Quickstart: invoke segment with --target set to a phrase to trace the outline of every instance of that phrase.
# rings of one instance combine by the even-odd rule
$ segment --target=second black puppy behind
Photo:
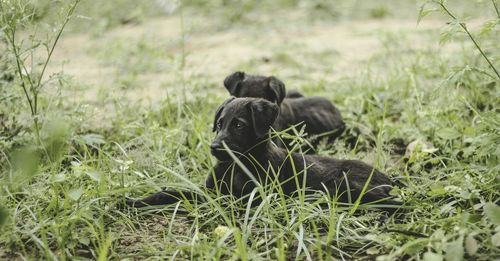
[[[320,140],[325,139],[331,143],[345,131],[345,125],[340,112],[330,101],[322,97],[304,97],[301,93],[294,91],[287,94],[284,83],[280,80],[273,76],[268,77],[262,76],[245,74],[244,72],[235,72],[225,78],[224,85],[231,95],[237,97],[249,97],[262,98],[275,103],[280,107],[280,113],[273,125],[274,130],[280,131],[301,123],[305,124],[305,132],[310,136],[321,136],[310,141],[314,148],[317,146]],[[276,143],[281,147],[284,147],[288,144]]]
[[[286,195],[293,196],[295,192],[305,188],[314,191],[322,191],[333,197],[338,197],[341,202],[353,202],[361,195],[366,183],[366,190],[362,197],[361,202],[368,202],[381,201],[386,205],[399,205],[400,203],[392,200],[389,193],[394,183],[386,175],[372,167],[358,160],[340,160],[329,157],[296,153],[289,154],[286,150],[278,148],[269,142],[269,131],[279,112],[279,108],[277,104],[258,98],[237,98],[233,97],[222,104],[217,111],[214,122],[214,131],[218,132],[211,146],[211,152],[219,161],[206,179],[206,189],[239,198],[249,195],[258,185],[264,186],[273,184]],[[184,192],[176,190],[165,190],[144,199],[135,201],[127,201],[128,206],[141,207],[148,205],[159,205],[173,203],[185,199],[194,201],[198,196],[193,192]],[[237,157],[242,165],[236,163],[225,148],[223,144]]]

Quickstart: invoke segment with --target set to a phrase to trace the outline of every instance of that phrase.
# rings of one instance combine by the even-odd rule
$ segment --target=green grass
[[[74,17],[62,39],[83,36],[89,37],[68,54],[77,49],[110,71],[94,82],[85,70],[79,77],[62,72],[45,81],[39,99],[40,140],[36,138],[32,118],[15,74],[14,58],[0,35],[0,217],[0,259],[57,260],[115,259],[138,260],[148,259],[299,260],[365,259],[390,260],[400,259],[421,260],[492,260],[500,256],[500,160],[500,82],[472,43],[462,34],[455,34],[446,45],[438,45],[443,28],[424,25],[427,19],[444,26],[449,18],[437,15],[422,19],[425,29],[417,33],[396,23],[410,21],[416,24],[419,6],[413,1],[375,1],[371,4],[358,3],[333,5],[328,1],[281,1],[259,5],[247,0],[240,6],[231,1],[183,1],[184,28],[173,38],[139,30],[156,19],[179,19],[178,10],[166,18],[157,10],[159,1],[147,1],[135,7],[131,1],[114,1],[97,9],[84,0],[75,12],[90,19]],[[265,201],[252,209],[243,202],[211,195],[211,200],[194,206],[187,204],[141,210],[120,210],[115,207],[125,196],[139,198],[167,187],[198,189],[216,162],[209,149],[214,111],[227,95],[221,83],[226,74],[239,69],[265,74],[272,74],[283,80],[289,89],[298,89],[306,94],[327,97],[339,107],[350,129],[334,145],[323,145],[318,153],[342,159],[359,159],[374,165],[406,185],[392,192],[409,206],[401,217],[380,223],[383,214],[366,206],[343,206],[325,195],[291,199],[263,189]],[[331,39],[332,46],[292,40],[280,34],[290,27],[299,35],[330,28],[335,32],[357,21],[378,29],[371,30],[355,27],[353,35],[374,43],[368,55],[352,58],[341,43],[356,44],[359,39]],[[489,1],[478,3],[462,2],[449,4],[459,17],[470,16],[482,22],[496,18]],[[495,66],[500,67],[498,28],[477,38]],[[198,57],[201,52],[223,54],[234,46],[243,46],[241,56],[217,59]],[[41,13],[33,25],[43,32],[59,18]],[[417,237],[394,231],[410,231],[428,236]],[[303,38],[331,40],[311,33]],[[133,16],[133,26],[121,18]],[[33,23],[22,29],[32,33]],[[208,52],[202,44],[211,44]],[[40,70],[35,63],[34,76]],[[371,25],[375,21],[383,26]]]

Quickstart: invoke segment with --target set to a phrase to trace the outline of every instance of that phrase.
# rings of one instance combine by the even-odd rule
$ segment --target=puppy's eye
[[[235,128],[240,129],[244,127],[244,124],[242,122],[238,122],[235,124]]]
[[[217,131],[219,131],[221,129],[222,125],[220,121],[218,123],[217,121],[216,129],[217,127]]]

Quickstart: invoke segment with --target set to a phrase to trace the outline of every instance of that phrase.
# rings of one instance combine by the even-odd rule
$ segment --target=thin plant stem
[[[497,76],[500,81],[500,74],[488,57],[486,55],[478,43],[472,35],[468,29],[465,23],[458,21],[458,20],[448,9],[441,0],[439,4],[446,13],[454,20],[458,22],[461,27],[466,33],[484,58],[490,66]]]
[[[500,19],[500,11],[497,5],[496,0],[491,0],[495,10],[498,18]]]
[[[17,25],[15,21],[12,21],[10,25],[4,29],[5,35],[10,46],[11,46],[16,62],[17,71],[20,80],[20,84],[29,106],[34,125],[35,133],[38,143],[41,144],[40,133],[40,129],[38,117],[38,95],[41,88],[43,75],[44,75],[49,62],[60,38],[76,7],[81,0],[75,0],[72,6],[69,8],[64,21],[58,31],[54,41],[51,46],[43,65],[41,73],[35,85],[32,77],[28,71],[21,56],[18,49],[19,47],[16,43],[16,33]],[[3,5],[0,5],[0,11],[4,12]],[[30,85],[29,91],[26,85],[26,80]],[[25,72],[26,76],[23,76],[23,71]],[[7,23],[6,19],[4,22]]]
[[[34,107],[35,111],[35,115],[37,112],[37,98],[38,91],[39,91],[42,79],[48,64],[50,62],[52,55],[59,40],[62,34],[74,11],[80,0],[76,0],[73,4],[69,9],[64,21],[57,34],[46,59],[44,64],[35,89],[34,91],[35,97],[34,96],[35,100],[34,99],[35,105]]]
[[[28,102],[32,116],[36,115],[35,114],[35,111],[33,107],[33,103],[28,92],[24,78],[22,74],[21,64],[20,63],[21,59],[17,51],[17,47],[15,44],[15,29],[11,29],[10,31],[11,35],[7,34],[6,35],[9,42],[13,50],[16,61],[17,69],[21,82],[21,86],[24,92],[26,98]]]
[[[184,19],[183,4],[183,0],[179,1],[180,22],[181,36],[181,46],[182,50],[181,65],[181,81],[183,89],[183,100],[185,103],[186,99],[186,94],[185,73],[185,59],[186,55],[185,48],[185,36]]]
[[[22,67],[26,72],[26,69],[19,54],[17,50],[17,47],[15,43],[15,29],[13,29],[9,32],[11,33],[10,37],[7,37],[10,43],[13,50],[16,62],[17,68],[18,73],[20,78],[22,88],[29,105],[31,114],[33,119],[34,126],[36,138],[38,143],[41,144],[40,129],[37,115],[36,104],[32,100],[36,100],[33,88],[32,82],[29,76],[25,77],[22,74]],[[27,78],[32,86],[31,91],[33,95],[33,99],[31,98],[26,86],[25,78]]]

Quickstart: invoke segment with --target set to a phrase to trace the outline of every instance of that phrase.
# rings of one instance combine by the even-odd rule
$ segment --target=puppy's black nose
[[[211,142],[210,149],[213,151],[217,151],[221,149],[222,149],[222,147],[221,143],[213,142],[212,144]]]

